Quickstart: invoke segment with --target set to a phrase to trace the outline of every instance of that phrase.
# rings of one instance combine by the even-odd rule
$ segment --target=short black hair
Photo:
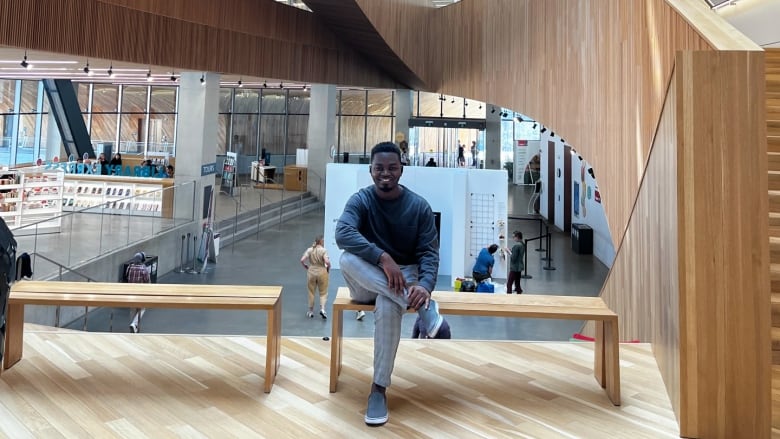
[[[516,238],[517,237],[522,240],[523,239],[523,235],[522,232],[518,231],[514,231],[513,234]]]
[[[497,244],[491,244],[488,248],[489,253],[492,254],[496,252],[499,247]]]
[[[373,157],[378,153],[395,153],[398,157],[399,163],[401,160],[401,152],[399,147],[393,143],[388,141],[389,142],[381,142],[377,144],[372,148],[371,153],[370,159],[373,163]]]

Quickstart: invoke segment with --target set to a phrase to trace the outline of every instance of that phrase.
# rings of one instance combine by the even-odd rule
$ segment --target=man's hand
[[[417,285],[413,285],[409,290],[409,296],[408,301],[409,305],[416,310],[423,306],[427,308],[431,295],[424,287]]]
[[[388,253],[385,252],[380,256],[379,263],[387,278],[389,288],[398,295],[402,295],[404,288],[406,285],[404,277],[399,267]]]

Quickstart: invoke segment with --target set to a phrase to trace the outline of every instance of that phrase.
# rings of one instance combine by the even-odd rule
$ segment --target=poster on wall
[[[574,181],[576,182],[573,182],[573,198],[572,196],[573,212],[575,217],[579,217],[579,202],[580,198],[579,195],[580,187],[579,182]]]
[[[223,192],[231,196],[233,195],[233,189],[235,185],[237,157],[237,154],[233,152],[227,152],[223,165],[221,182],[220,187],[220,192]]]

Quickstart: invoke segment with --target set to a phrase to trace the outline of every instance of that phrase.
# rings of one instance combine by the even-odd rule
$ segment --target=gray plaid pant
[[[391,383],[391,377],[401,334],[401,322],[408,305],[408,294],[406,290],[402,296],[397,295],[387,287],[387,279],[381,267],[376,264],[372,264],[353,254],[344,252],[340,258],[340,269],[343,277],[350,290],[352,299],[361,303],[375,303],[374,366],[374,373],[373,382],[384,387],[389,387]],[[418,265],[404,265],[399,266],[408,285],[414,285],[418,279]]]

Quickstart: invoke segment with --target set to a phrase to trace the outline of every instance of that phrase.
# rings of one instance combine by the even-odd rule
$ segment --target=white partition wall
[[[405,168],[400,183],[422,196],[429,202],[433,211],[441,213],[440,236],[440,263],[439,274],[457,277],[471,274],[471,269],[476,258],[476,251],[493,243],[500,244],[499,235],[506,237],[507,205],[507,171],[454,168],[431,168],[410,166]],[[334,268],[339,268],[340,249],[335,244],[335,227],[348,198],[359,189],[373,184],[370,177],[368,165],[338,164],[332,163],[327,166],[324,234],[326,246]],[[498,251],[495,256],[494,278],[506,279],[506,258]]]

